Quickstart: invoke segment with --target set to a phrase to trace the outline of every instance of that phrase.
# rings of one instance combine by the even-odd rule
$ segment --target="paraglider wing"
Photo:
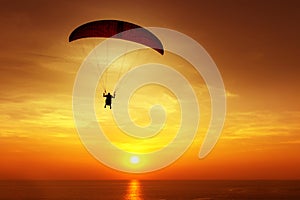
[[[70,34],[69,38],[69,42],[83,38],[96,37],[113,37],[125,40],[131,41],[142,44],[151,48],[159,52],[162,56],[164,53],[163,46],[159,39],[152,33],[148,30],[142,27],[135,24],[123,21],[115,20],[98,20],[100,21],[95,21],[84,24],[78,27]]]

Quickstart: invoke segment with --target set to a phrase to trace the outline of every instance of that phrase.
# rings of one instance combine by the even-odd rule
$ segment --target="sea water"
[[[220,199],[224,200],[231,199],[237,199],[241,200],[252,199],[300,199],[300,181],[176,181],[147,181],[131,180],[125,181],[0,181],[0,200],[34,200],[38,199],[47,200],[122,200],[184,200],[207,200]]]

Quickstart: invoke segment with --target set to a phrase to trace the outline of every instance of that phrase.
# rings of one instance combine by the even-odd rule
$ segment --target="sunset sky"
[[[299,92],[300,80],[300,48],[300,25],[300,3],[296,1],[258,1],[234,0],[222,1],[171,0],[159,1],[116,0],[112,1],[56,1],[52,0],[36,1],[10,1],[2,0],[0,9],[1,13],[0,52],[0,112],[0,179],[185,179],[300,179],[300,173],[300,96]],[[102,19],[115,19],[127,21],[147,27],[162,27],[176,30],[189,36],[202,45],[214,60],[223,78],[227,96],[227,115],[223,131],[217,144],[211,153],[203,159],[199,159],[198,155],[209,120],[209,95],[200,76],[195,79],[192,67],[187,63],[167,53],[162,58],[150,51],[144,51],[145,59],[127,59],[127,65],[152,60],[171,65],[185,75],[197,92],[200,109],[204,111],[196,139],[186,153],[172,165],[158,171],[139,175],[119,172],[101,164],[85,148],[79,138],[73,118],[72,107],[72,93],[76,74],[84,58],[95,45],[103,40],[68,42],[69,34],[78,26],[87,22]],[[140,126],[149,123],[148,106],[154,103],[161,103],[171,113],[161,134],[140,144],[134,140],[128,142],[126,136],[120,136],[112,120],[110,111],[103,109],[103,99],[96,101],[97,117],[106,130],[112,132],[107,136],[119,147],[131,151],[148,151],[160,148],[176,134],[175,128],[179,122],[178,102],[172,93],[163,88],[148,86],[136,92],[132,99],[133,103],[142,102],[136,112],[132,106],[132,116]]]

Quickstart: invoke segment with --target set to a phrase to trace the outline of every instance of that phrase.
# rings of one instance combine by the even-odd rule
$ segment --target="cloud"
[[[1,130],[0,137],[17,137],[21,136],[35,138],[38,134],[40,138],[41,137],[49,137],[64,138],[68,135],[73,134],[74,127],[73,123],[71,105],[71,99],[67,96],[46,97],[42,98],[40,97],[30,96],[18,101],[0,101],[1,114],[0,117],[0,128]]]
[[[229,113],[227,117],[225,129],[224,128],[222,139],[247,139],[265,137],[279,136],[283,137],[287,140],[291,137],[297,136],[300,131],[300,124],[298,123],[300,120],[300,112],[296,111],[284,111],[280,112],[264,111],[254,111],[250,112],[243,112]]]
[[[235,93],[231,93],[230,91],[226,90],[226,98],[238,98],[239,96],[239,95]]]

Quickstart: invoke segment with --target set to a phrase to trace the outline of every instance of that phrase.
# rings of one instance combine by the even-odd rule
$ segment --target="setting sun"
[[[137,156],[133,156],[130,158],[130,162],[133,164],[138,164],[139,162],[139,157]]]

